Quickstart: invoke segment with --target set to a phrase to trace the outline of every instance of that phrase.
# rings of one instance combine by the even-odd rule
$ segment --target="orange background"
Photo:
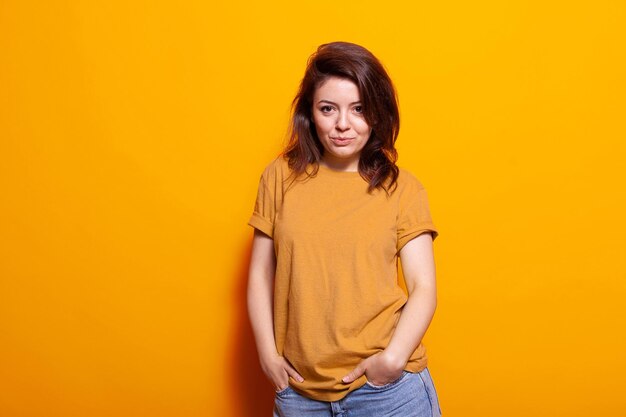
[[[620,1],[438,2],[418,5],[372,2],[307,3],[171,2],[34,2],[5,0],[0,3],[0,416],[269,416],[274,392],[260,369],[246,313],[245,292],[252,229],[247,225],[262,168],[279,152],[284,141],[289,109],[309,55],[322,43],[340,39],[364,45],[382,60],[397,86],[401,107],[400,164],[413,172],[426,186],[440,236],[435,243],[439,306],[425,340],[444,416],[626,416],[626,307],[626,195],[624,185],[626,87],[625,4]]]

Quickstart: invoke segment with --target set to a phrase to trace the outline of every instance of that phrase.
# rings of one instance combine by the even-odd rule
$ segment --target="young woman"
[[[255,228],[249,273],[248,308],[262,369],[276,388],[274,416],[368,416],[436,417],[441,415],[437,394],[427,366],[425,349],[421,341],[432,319],[436,305],[436,293],[433,242],[438,234],[431,218],[425,188],[412,173],[396,165],[397,153],[394,146],[399,130],[399,114],[394,86],[379,60],[362,46],[344,42],[322,44],[310,58],[298,93],[293,102],[289,142],[285,150],[266,166],[261,176],[253,213],[248,224]],[[401,259],[408,297],[397,282],[397,259]]]

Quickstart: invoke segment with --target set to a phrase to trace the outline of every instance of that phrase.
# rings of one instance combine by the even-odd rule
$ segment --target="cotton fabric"
[[[337,401],[366,383],[365,375],[348,384],[340,380],[362,360],[386,348],[408,297],[397,282],[398,253],[407,242],[424,232],[432,232],[433,240],[439,235],[431,217],[425,188],[413,174],[401,167],[396,190],[389,196],[381,188],[367,193],[368,183],[358,172],[339,171],[320,165],[316,176],[294,178],[285,158],[278,156],[266,166],[260,177],[254,209],[248,224],[273,238],[276,260],[273,314],[277,354],[284,356],[305,380],[301,382],[289,378],[290,387],[299,394],[319,401]],[[426,347],[420,343],[405,366],[406,371],[418,373],[427,367]]]

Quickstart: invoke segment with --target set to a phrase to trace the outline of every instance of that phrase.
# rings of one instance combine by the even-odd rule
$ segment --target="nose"
[[[337,130],[342,131],[348,130],[350,127],[348,119],[348,114],[345,112],[339,112],[339,114],[337,118],[336,125]]]

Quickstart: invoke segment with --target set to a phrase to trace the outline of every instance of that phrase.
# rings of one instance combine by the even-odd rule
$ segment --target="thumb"
[[[365,368],[362,364],[363,363],[361,363],[356,367],[348,374],[342,378],[343,383],[348,383],[352,382],[364,374]]]

